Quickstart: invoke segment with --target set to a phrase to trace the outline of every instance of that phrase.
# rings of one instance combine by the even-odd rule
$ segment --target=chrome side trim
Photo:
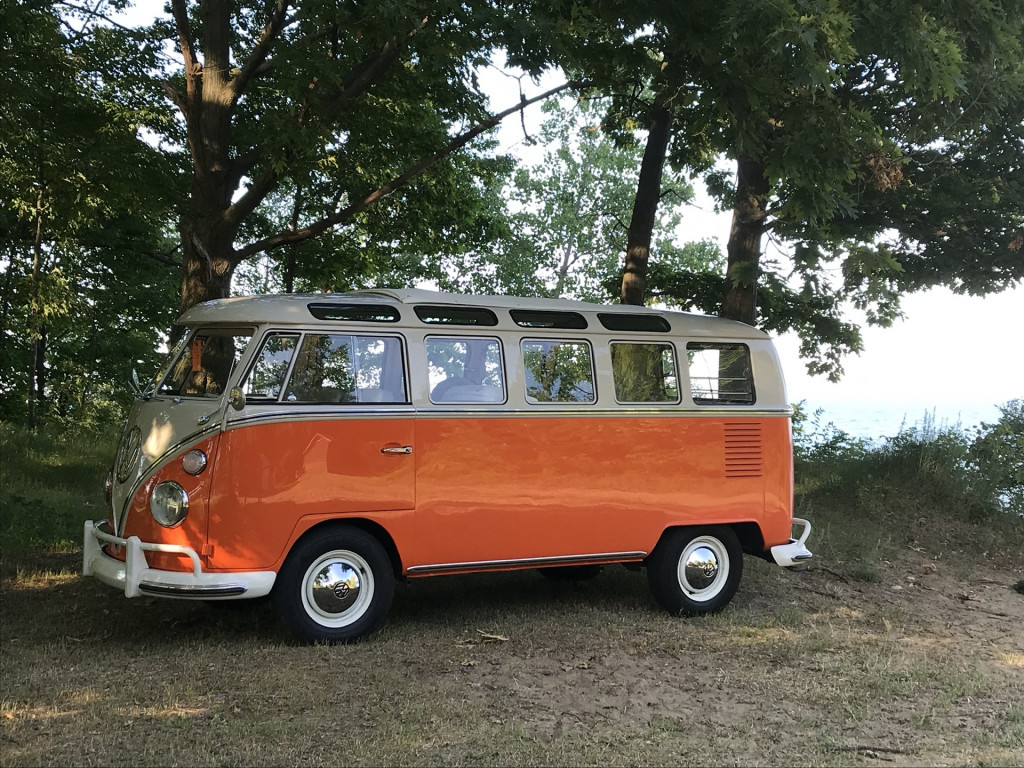
[[[408,575],[424,575],[443,572],[455,572],[469,570],[477,571],[579,564],[586,564],[643,560],[649,553],[641,551],[633,552],[621,552],[517,559],[465,562],[412,566],[407,569]]]
[[[644,410],[633,408],[600,409],[592,408],[585,409],[553,407],[542,412],[532,408],[519,408],[476,406],[468,406],[457,408],[442,408],[435,406],[413,409],[407,407],[403,409],[337,410],[326,408],[266,412],[228,419],[224,427],[224,432],[263,422],[289,422],[412,418],[419,419],[486,418],[502,419],[517,418],[543,419],[573,417],[602,418],[699,418],[718,417],[741,418],[790,418],[793,414],[792,409],[767,409],[738,411],[729,409],[699,410],[683,409],[677,405],[670,408],[664,408]]]

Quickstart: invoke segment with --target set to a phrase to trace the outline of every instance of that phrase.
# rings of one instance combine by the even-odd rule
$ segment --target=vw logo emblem
[[[141,431],[138,426],[134,426],[125,437],[118,452],[117,463],[117,480],[123,484],[133,473],[137,467],[140,455]]]

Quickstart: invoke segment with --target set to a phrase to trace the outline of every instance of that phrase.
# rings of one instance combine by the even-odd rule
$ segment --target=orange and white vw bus
[[[108,480],[109,518],[84,525],[84,573],[135,595],[222,601],[271,595],[282,620],[301,641],[349,641],[370,634],[386,620],[396,579],[535,567],[552,576],[583,578],[611,562],[646,568],[653,596],[669,611],[690,615],[718,612],[731,600],[740,582],[744,552],[792,568],[806,564],[809,522],[793,517],[791,414],[776,351],[766,334],[737,322],[684,313],[556,300],[442,294],[418,290],[379,290],[337,294],[257,296],[214,301],[196,306],[180,317],[181,335],[161,371],[133,405]]]

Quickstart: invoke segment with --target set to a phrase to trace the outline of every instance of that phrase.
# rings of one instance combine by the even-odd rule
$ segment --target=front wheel
[[[369,533],[351,526],[340,526],[316,531],[300,541],[289,555],[279,573],[273,592],[275,607],[282,621],[300,642],[346,643],[363,638],[378,629],[385,620],[393,598],[395,579],[391,561],[381,544]]]
[[[698,529],[678,529],[668,532],[661,540],[647,561],[648,581],[653,595],[659,604],[671,613],[691,616],[716,613],[725,608],[737,591],[742,576],[743,558],[741,545],[734,531],[727,527],[711,527]]]

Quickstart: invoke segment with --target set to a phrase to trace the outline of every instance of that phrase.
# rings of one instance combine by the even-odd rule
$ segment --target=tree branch
[[[417,162],[391,181],[375,190],[362,199],[331,215],[300,229],[287,230],[255,242],[237,250],[234,255],[239,262],[260,253],[290,244],[318,237],[333,227],[347,222],[355,216],[407,184],[410,180],[440,160],[459,150],[479,135],[491,129],[505,118],[522,110],[526,107],[570,88],[581,88],[585,85],[576,81],[570,81],[530,99],[524,100],[514,106],[487,119],[459,135],[441,149]]]
[[[342,90],[333,98],[332,108],[339,109],[357,98],[379,80],[397,60],[405,40],[396,36],[358,63],[343,80]],[[239,199],[225,212],[225,221],[237,224],[256,208],[275,187],[279,179],[279,174],[269,168],[258,176]],[[423,19],[414,29],[407,34],[405,39],[410,38],[424,26],[427,20]],[[286,8],[286,0],[279,0],[279,8]],[[254,66],[258,68],[268,63],[264,60]],[[304,120],[306,113],[305,107],[299,121]]]
[[[261,33],[259,40],[231,84],[233,96],[233,102],[237,100],[253,78],[267,69],[267,60],[272,46],[286,25],[289,0],[277,0],[275,7],[269,15],[266,23]]]
[[[165,85],[165,90],[181,111],[185,119],[187,135],[195,171],[199,174],[204,166],[201,160],[203,152],[199,121],[193,112],[198,106],[200,98],[202,64],[198,60],[192,38],[192,33],[185,0],[171,0],[173,14],[182,52],[186,82],[186,91],[184,95],[169,85]]]

